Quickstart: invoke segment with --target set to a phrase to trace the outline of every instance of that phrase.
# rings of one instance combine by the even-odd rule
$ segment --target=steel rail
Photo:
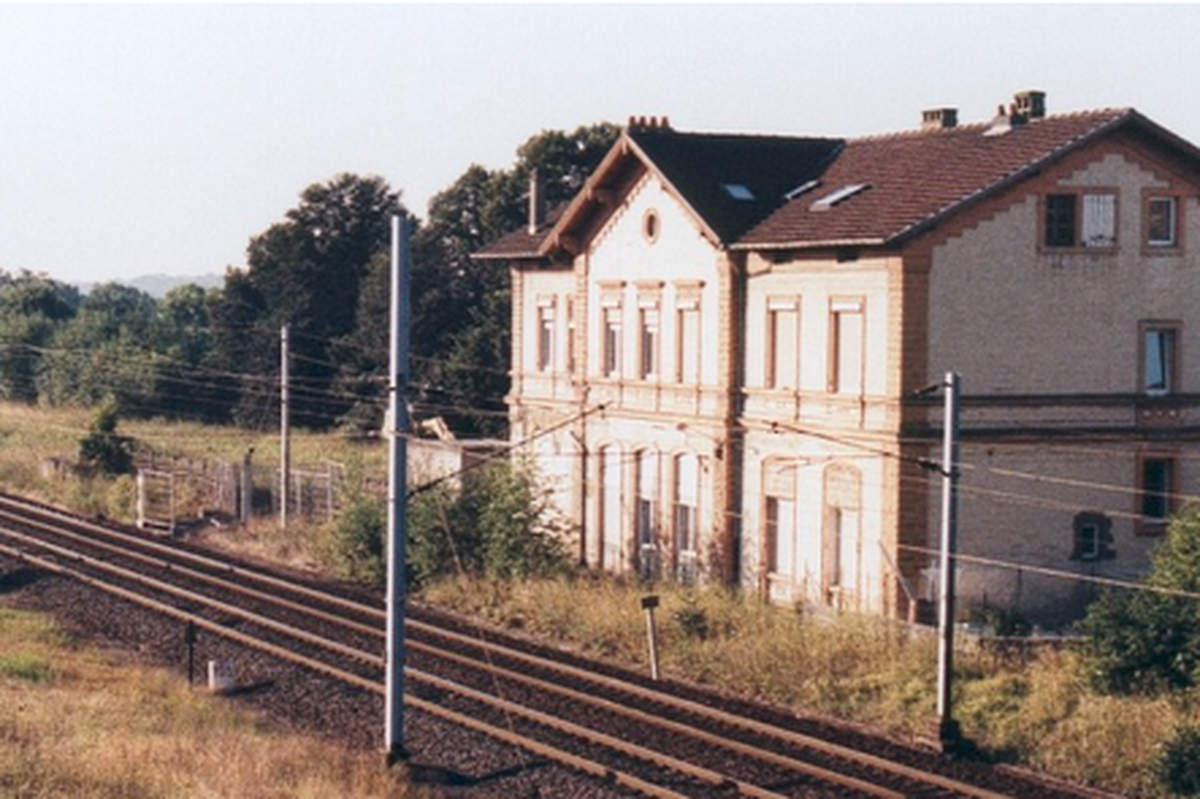
[[[638,746],[550,715],[410,667],[405,672],[411,677],[460,694],[568,733],[717,785],[734,784],[743,795],[765,799],[775,799],[780,795],[740,781],[701,766]],[[354,659],[382,667],[384,658],[324,638],[227,603],[72,551],[25,534],[0,528],[0,534],[49,551],[78,563],[107,572],[146,587],[206,605],[258,625]],[[851,786],[845,776],[797,762],[797,770],[843,786]],[[528,679],[550,690],[558,688],[547,682],[501,670],[514,679]],[[598,700],[568,689],[559,689],[561,693],[598,704],[608,700]],[[891,792],[880,793],[867,783],[862,783],[874,795],[894,799],[900,796]],[[708,735],[708,742],[722,743],[717,736]],[[650,720],[650,714],[639,714]],[[753,748],[745,747],[745,754]],[[425,644],[426,649],[437,649]]]
[[[646,688],[637,684],[555,661],[551,661],[494,643],[483,641],[464,634],[446,630],[414,619],[408,619],[408,627],[419,627],[438,635],[486,649],[525,662],[591,681],[612,689],[632,694],[648,700],[670,705],[724,723],[745,728],[754,732],[853,761],[919,782],[932,785],[983,799],[1014,799],[1008,795],[982,788],[934,773],[928,772],[874,755],[808,735],[708,706],[688,699]]]
[[[175,574],[181,574],[199,581],[264,601],[332,623],[363,634],[383,637],[384,633],[382,629],[268,593],[229,581],[223,577],[176,564],[167,559],[126,549],[118,545],[96,540],[78,533],[56,527],[48,523],[27,518],[0,509],[0,517],[42,529],[52,534],[64,537],[157,567]]]
[[[149,598],[49,560],[0,543],[0,553],[67,577],[165,615],[193,623],[199,628],[381,695],[384,689],[382,682],[370,680],[224,626],[198,615]],[[690,799],[686,795],[535,740],[466,716],[415,696],[405,695],[405,703],[415,708],[508,742],[593,775],[610,779],[660,799]],[[474,690],[409,669],[414,679],[439,681],[446,690]]]
[[[726,738],[622,704],[498,666],[482,664],[477,660],[418,641],[408,641],[409,650],[423,650],[441,658],[454,661],[482,671],[515,681],[677,733],[771,764],[884,799],[904,799],[905,794],[866,781],[766,750]]]
[[[414,619],[408,619],[408,626],[551,670],[594,682],[613,689],[671,706],[796,745],[813,749],[921,783],[932,785],[982,799],[1012,799],[1008,795],[986,789],[795,731],[707,706],[698,702],[647,688],[641,685],[526,653],[516,649],[445,629]],[[242,576],[317,599],[381,618],[386,614],[382,610],[217,559],[207,557],[100,526],[63,512],[29,504],[35,511],[119,539],[223,570],[227,574]],[[254,592],[261,598],[309,612],[307,608],[263,592]],[[19,498],[0,494],[0,502],[21,507],[23,503]],[[249,592],[255,590],[237,586],[235,590]]]
[[[382,619],[386,619],[386,610],[334,595],[327,592],[311,588],[218,558],[201,555],[97,524],[61,510],[30,502],[9,494],[0,493],[0,503],[41,514],[118,540],[123,540],[150,550],[170,553],[177,558],[212,567],[230,574],[244,576],[275,587]]]
[[[554,693],[586,703],[712,744],[828,782],[886,799],[901,799],[904,795],[862,780],[752,746],[724,739],[719,736],[639,710],[497,666],[485,666],[476,660],[421,642],[410,642],[410,646],[428,651],[444,659],[452,660]],[[354,659],[382,668],[384,662],[382,657],[344,645],[213,598],[134,572],[15,531],[0,528],[0,533],[26,543],[160,591],[203,604],[261,626]],[[225,583],[224,587],[236,591],[245,590],[236,585]],[[160,559],[140,556],[156,565],[162,565]],[[118,549],[111,545],[103,545],[111,551]],[[32,523],[45,529],[49,525]],[[213,581],[225,582],[205,574]],[[186,570],[175,569],[176,574]]]
[[[766,762],[884,799],[901,799],[902,794],[856,778],[756,747],[723,738],[690,725],[679,723],[611,701],[491,664],[482,664],[477,660],[422,642],[410,641],[408,645],[477,669],[484,669],[510,680],[521,682],[685,735]],[[348,647],[232,605],[140,575],[37,539],[0,528],[0,532],[138,582],[195,601],[201,602],[259,625],[379,667],[384,664],[383,657]],[[125,551],[115,545],[94,541],[78,534],[56,529],[42,522],[22,519],[22,522],[162,568],[216,585],[226,590],[246,594],[367,633],[382,637],[383,631],[230,582],[219,577],[187,568],[174,566],[161,558]],[[12,518],[13,514],[0,511],[0,517]]]
[[[202,604],[316,646],[323,647],[355,660],[382,665],[384,658],[331,640],[238,607],[218,599],[135,572],[36,538],[0,527],[0,534],[49,551],[78,563],[118,576],[149,588]]]

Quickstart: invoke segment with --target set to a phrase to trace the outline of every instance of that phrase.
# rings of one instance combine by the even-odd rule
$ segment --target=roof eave
[[[469,254],[470,260],[477,261],[520,260],[527,260],[542,259],[545,257],[536,251],[530,252],[498,253],[481,252]]]
[[[609,151],[589,176],[553,226],[549,229],[538,250],[538,257],[548,257],[553,250],[559,246],[560,238],[575,221],[585,206],[592,201],[601,180],[619,159],[627,153],[631,143],[627,131],[623,131]]]
[[[729,250],[740,251],[753,251],[757,250],[768,251],[800,249],[815,249],[833,247],[858,246],[880,246],[886,244],[888,240],[884,238],[872,237],[870,238],[856,238],[828,239],[812,241],[806,240],[800,240],[756,243],[752,242],[739,242],[729,245]]]

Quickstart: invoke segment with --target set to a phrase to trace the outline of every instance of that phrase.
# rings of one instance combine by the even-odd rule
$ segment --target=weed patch
[[[49,661],[34,655],[19,652],[6,655],[0,655],[0,678],[10,678],[24,680],[32,682],[49,682],[53,677],[54,672]]]

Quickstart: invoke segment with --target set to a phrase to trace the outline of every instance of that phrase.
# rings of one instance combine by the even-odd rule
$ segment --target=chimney
[[[1045,115],[1045,92],[1032,90],[1015,93],[1014,100],[1015,115],[1019,115],[1026,120],[1042,119]]]
[[[997,110],[997,114],[990,122],[988,128],[984,131],[983,136],[987,137],[1003,135],[1007,133],[1012,129],[1013,123],[1011,119],[1007,114],[1003,104],[999,104]]]
[[[921,131],[927,131],[954,128],[957,123],[957,109],[952,107],[944,107],[922,110]]]
[[[658,117],[654,116],[629,116],[627,127],[631,129],[649,129],[670,130],[671,127],[667,116]]]
[[[544,213],[543,189],[539,173],[536,167],[530,170],[529,189],[528,224],[528,232],[531,236],[536,234],[543,221]]]

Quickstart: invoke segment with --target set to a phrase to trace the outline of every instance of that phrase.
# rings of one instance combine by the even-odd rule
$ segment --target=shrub
[[[697,640],[706,640],[711,632],[708,616],[704,609],[697,604],[695,596],[690,593],[684,596],[683,604],[673,612],[672,617],[686,637]]]
[[[121,520],[130,520],[135,516],[137,500],[137,483],[132,475],[125,474],[118,477],[105,490],[104,499],[105,515],[111,518]]]
[[[1200,726],[1184,726],[1177,729],[1172,738],[1162,744],[1156,764],[1159,779],[1163,785],[1175,794],[1190,796],[1200,794]]]
[[[81,464],[88,468],[110,475],[127,474],[133,472],[133,456],[134,442],[132,438],[118,435],[116,429],[119,417],[118,407],[113,399],[109,398],[98,408],[89,428],[89,434],[80,440],[79,457]]]
[[[1078,629],[1088,637],[1084,662],[1091,685],[1101,692],[1132,693],[1152,693],[1164,689],[1185,688],[1195,684],[1200,663],[1200,600],[1138,590],[1109,590],[1091,605]],[[1170,522],[1166,539],[1155,549],[1145,583],[1151,586],[1195,592],[1200,588],[1200,513],[1194,507]]]
[[[460,491],[442,486],[412,496],[407,506],[406,576],[409,584],[416,589],[433,578],[457,572],[506,579],[551,575],[564,570],[566,563],[561,541],[566,527],[555,513],[546,496],[537,490],[532,473],[527,468],[500,462],[464,476]],[[344,508],[333,530],[343,574],[352,579],[380,583],[386,578],[385,545],[386,509],[379,500],[356,496]]]
[[[352,496],[339,514],[334,527],[337,557],[343,575],[351,579],[380,586],[386,581],[385,538],[387,514],[384,502],[362,494]]]
[[[550,575],[565,569],[566,561],[562,543],[567,526],[554,510],[547,494],[538,490],[533,473],[527,466],[498,462],[464,475],[461,489],[438,488],[421,494],[409,502],[409,577],[414,585],[421,585],[433,577],[454,572],[505,579]]]

